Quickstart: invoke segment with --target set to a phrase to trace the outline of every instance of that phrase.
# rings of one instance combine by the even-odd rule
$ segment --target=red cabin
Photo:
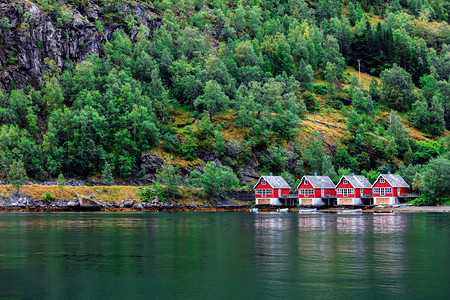
[[[353,175],[349,176],[345,175],[346,176],[342,176],[339,182],[336,186],[336,196],[338,205],[362,205],[362,198],[372,198],[372,187],[370,183],[365,176],[357,176]]]
[[[373,190],[374,204],[379,205],[390,205],[398,203],[398,198],[407,197],[408,193],[409,186],[400,175],[396,174],[381,174],[372,186]]]
[[[324,205],[329,203],[325,202],[329,199],[336,197],[335,185],[332,181],[328,176],[303,176],[297,188],[298,189],[299,205]]]
[[[255,193],[256,205],[275,205],[280,206],[284,204],[279,200],[285,195],[289,195],[291,187],[281,176],[263,176],[259,178],[259,179],[255,186],[254,185]]]

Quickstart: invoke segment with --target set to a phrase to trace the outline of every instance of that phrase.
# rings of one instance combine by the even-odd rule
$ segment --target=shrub
[[[47,191],[42,195],[41,200],[44,202],[51,202],[55,201],[56,197],[51,193],[48,191]]]
[[[343,102],[339,100],[336,100],[333,105],[334,108],[340,110],[341,110],[344,106]]]
[[[314,84],[314,90],[316,94],[322,95],[326,95],[327,93],[327,85],[321,84]]]
[[[154,189],[149,187],[144,187],[138,194],[138,198],[141,199],[142,202],[147,202],[154,199],[155,195]]]
[[[434,200],[424,195],[422,195],[412,201],[412,204],[416,206],[427,206],[436,204],[438,201],[438,199],[436,199]]]

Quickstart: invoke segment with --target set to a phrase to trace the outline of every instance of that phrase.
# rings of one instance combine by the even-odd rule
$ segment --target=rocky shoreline
[[[123,200],[119,202],[103,202],[80,196],[73,199],[61,200],[57,200],[50,202],[39,200],[27,195],[16,194],[6,197],[0,198],[0,211],[7,212],[70,212],[93,211],[116,212],[160,212],[164,211],[171,212],[238,212],[243,211],[248,212],[251,206],[249,202],[244,202],[240,204],[234,201],[228,200],[216,203],[188,204],[183,204],[172,202],[161,202],[157,201],[147,202],[141,202],[130,200]],[[450,206],[446,205],[440,206],[423,206],[401,205],[394,207],[364,207],[364,212],[390,211],[407,213],[410,212],[450,212]],[[321,212],[335,213],[343,208],[333,207],[320,209]],[[265,212],[271,212],[276,211],[277,207],[261,207],[258,211]],[[290,208],[290,211],[296,211],[298,208]]]
[[[105,203],[84,197],[77,197],[76,199],[62,200],[56,200],[51,202],[47,202],[27,196],[21,195],[17,195],[6,198],[0,199],[0,211],[27,211],[31,212],[60,211],[147,211],[151,212],[166,211],[248,211],[250,204],[238,204],[234,202],[228,201],[217,203],[213,205],[206,203],[200,205],[192,204],[182,204],[171,202],[160,202],[156,201],[150,202],[139,202],[131,200],[123,200],[119,202],[107,202]]]

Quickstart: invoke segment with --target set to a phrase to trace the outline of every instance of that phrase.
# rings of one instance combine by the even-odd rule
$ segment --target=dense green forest
[[[83,178],[100,175],[111,184],[116,179],[146,183],[141,157],[145,153],[158,153],[170,159],[157,174],[157,182],[168,187],[167,196],[172,197],[174,182],[206,187],[211,180],[220,187],[232,188],[249,184],[234,178],[245,178],[247,168],[262,174],[282,174],[293,185],[303,175],[316,172],[336,178],[353,172],[366,175],[372,183],[380,172],[399,172],[416,192],[422,192],[421,203],[444,202],[450,191],[450,28],[448,23],[449,3],[443,0],[346,1],[324,0],[313,2],[298,0],[220,0],[210,1],[188,0],[140,1],[141,9],[150,11],[155,21],[152,26],[145,26],[133,12],[135,1],[123,0],[34,0],[43,12],[50,16],[56,27],[64,29],[75,17],[73,11],[86,12],[94,6],[101,7],[101,15],[94,23],[100,36],[106,27],[115,29],[109,42],[104,44],[101,55],[92,55],[79,62],[66,60],[62,69],[48,57],[40,86],[17,89],[12,81],[8,90],[0,94],[0,172],[7,176],[12,166],[22,161],[28,177],[40,180],[59,176]],[[320,115],[324,121],[337,115],[341,117],[344,134],[335,136],[331,130],[304,129],[304,121]],[[209,162],[201,172],[195,170],[183,180],[179,175],[179,165]],[[13,28],[6,16],[0,19],[0,35]],[[358,77],[359,62],[366,84]],[[10,65],[15,63],[15,53],[11,50]],[[27,16],[25,11],[22,24],[26,28]]]

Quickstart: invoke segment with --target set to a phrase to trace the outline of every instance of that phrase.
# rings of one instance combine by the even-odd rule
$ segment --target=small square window
[[[306,178],[304,181],[305,186],[306,185],[308,185],[308,180]]]
[[[345,179],[343,179],[343,184],[348,184],[348,181]]]
[[[380,183],[385,183],[385,179],[384,178],[380,178]]]
[[[261,179],[261,184],[264,185],[266,184],[266,180],[265,179]]]

